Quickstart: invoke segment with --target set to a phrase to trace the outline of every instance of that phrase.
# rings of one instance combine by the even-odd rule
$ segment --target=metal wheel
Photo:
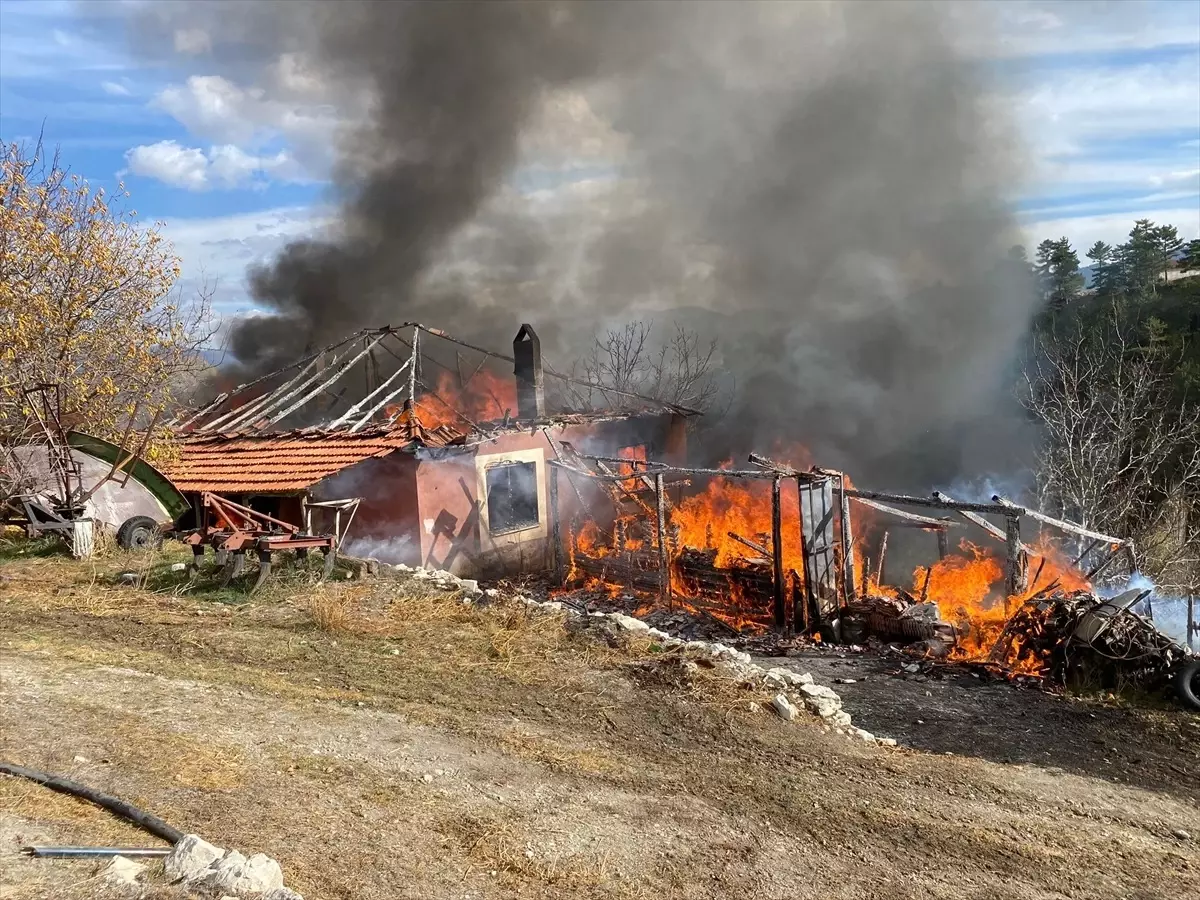
[[[231,581],[241,575],[244,569],[245,563],[245,551],[233,551],[229,560],[226,564],[223,570],[220,583],[222,587],[228,586]]]
[[[271,573],[272,555],[270,551],[262,551],[258,551],[259,567],[258,576],[249,593],[254,594],[268,579]]]
[[[156,549],[162,545],[162,534],[158,527],[158,523],[152,518],[147,516],[134,516],[122,523],[117,532],[116,539],[119,546],[126,550],[137,550]]]

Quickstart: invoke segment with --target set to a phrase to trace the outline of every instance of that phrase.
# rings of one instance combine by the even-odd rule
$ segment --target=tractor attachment
[[[244,571],[247,551],[256,551],[259,563],[259,575],[250,592],[257,591],[270,576],[273,556],[278,551],[294,551],[301,560],[312,550],[320,550],[325,557],[321,580],[326,580],[333,571],[342,530],[336,526],[333,533],[311,534],[311,516],[306,516],[306,528],[302,528],[209,492],[200,494],[201,526],[179,536],[182,541],[193,546],[193,570],[197,569],[208,544],[214,548],[218,565],[222,565],[221,585],[227,585]],[[345,501],[333,501],[341,509],[355,510],[359,501],[354,499]]]

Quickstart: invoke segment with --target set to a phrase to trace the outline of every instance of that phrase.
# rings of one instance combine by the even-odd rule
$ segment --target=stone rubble
[[[106,885],[116,888],[134,888],[140,890],[140,879],[145,870],[146,866],[126,857],[118,855],[113,857],[109,863],[100,873],[100,878]]]
[[[772,708],[787,721],[794,720],[801,706],[833,726],[843,735],[867,742],[895,746],[895,740],[877,738],[864,730],[852,727],[850,715],[843,710],[840,696],[830,688],[815,684],[812,675],[780,667],[765,669],[754,662],[750,654],[719,642],[685,641],[654,628],[638,618],[621,613],[590,612],[588,617],[607,620],[625,632],[647,637],[664,647],[705,656],[722,665],[745,684],[765,687],[779,692],[772,701]],[[497,588],[480,589],[478,581],[460,578],[447,571],[397,564],[389,568],[418,580],[430,581],[447,590],[463,590],[465,603],[479,602],[483,598],[490,600],[500,599],[503,593]],[[512,598],[528,607],[551,613],[580,616],[585,614],[556,600],[540,601],[519,594]],[[798,702],[794,702],[787,692],[793,692]],[[853,684],[853,679],[842,679],[842,683]],[[782,707],[778,701],[782,698],[786,706]]]
[[[618,612],[608,613],[590,612],[587,617],[607,620],[627,633],[648,637],[666,647],[705,656],[721,664],[743,683],[778,690],[770,705],[778,715],[787,721],[794,721],[801,707],[787,693],[792,692],[803,707],[830,724],[840,733],[857,740],[888,746],[897,746],[895,739],[878,738],[865,730],[853,727],[851,716],[843,710],[840,696],[829,687],[815,684],[812,675],[780,667],[766,669],[755,663],[749,654],[718,642],[684,641],[651,627],[640,619]],[[517,600],[532,608],[578,616],[584,614],[558,601],[539,601],[518,595]],[[489,598],[500,595],[495,588],[484,592]]]
[[[211,844],[196,835],[185,835],[164,859],[164,872],[170,881],[217,894],[259,900],[304,900],[297,894],[284,887],[282,870],[278,862],[265,854],[258,853],[248,857],[236,850],[226,850]]]

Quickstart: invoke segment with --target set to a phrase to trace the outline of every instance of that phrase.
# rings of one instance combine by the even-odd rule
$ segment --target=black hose
[[[0,761],[0,773],[29,779],[55,791],[75,796],[93,803],[130,822],[173,845],[183,837],[184,833],[172,827],[159,818],[117,798],[64,778],[6,762]]]

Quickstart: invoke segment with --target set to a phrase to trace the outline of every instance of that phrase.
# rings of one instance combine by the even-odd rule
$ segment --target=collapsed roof
[[[199,437],[289,433],[294,431],[353,434],[372,429],[401,429],[409,440],[432,446],[442,446],[519,422],[528,423],[565,416],[594,416],[598,413],[563,410],[560,416],[545,416],[541,398],[543,370],[535,332],[525,324],[514,342],[514,350],[533,344],[519,359],[469,344],[438,330],[411,322],[396,326],[362,330],[274,372],[224,391],[188,417],[178,417],[173,425],[189,442]],[[545,366],[544,374],[566,388],[581,387],[598,393],[610,406],[599,415],[615,416],[668,412],[689,416],[699,411],[565,375]],[[431,336],[454,350],[455,366],[427,349],[421,336]],[[493,360],[514,365],[515,381],[499,379],[485,366]],[[527,387],[538,392],[537,403],[525,408],[522,393]],[[475,367],[461,355],[463,348],[482,357]]]
[[[545,426],[584,423],[667,413],[690,416],[698,411],[629,392],[593,384],[545,368],[544,374],[563,386],[582,387],[620,405],[597,411],[564,411],[547,416],[543,395],[543,367],[536,335],[527,324],[518,333],[512,357],[454,339],[444,332],[413,323],[363,330],[279,370],[224,391],[207,404],[172,423],[181,439],[179,458],[168,464],[170,477],[181,490],[226,493],[272,493],[302,490],[337,472],[368,459],[420,448],[469,447],[502,433]],[[425,335],[453,350],[454,366],[426,347]],[[491,360],[512,364],[513,376],[500,377],[486,367]],[[478,361],[463,359],[464,348]],[[570,389],[559,391],[567,400]]]

